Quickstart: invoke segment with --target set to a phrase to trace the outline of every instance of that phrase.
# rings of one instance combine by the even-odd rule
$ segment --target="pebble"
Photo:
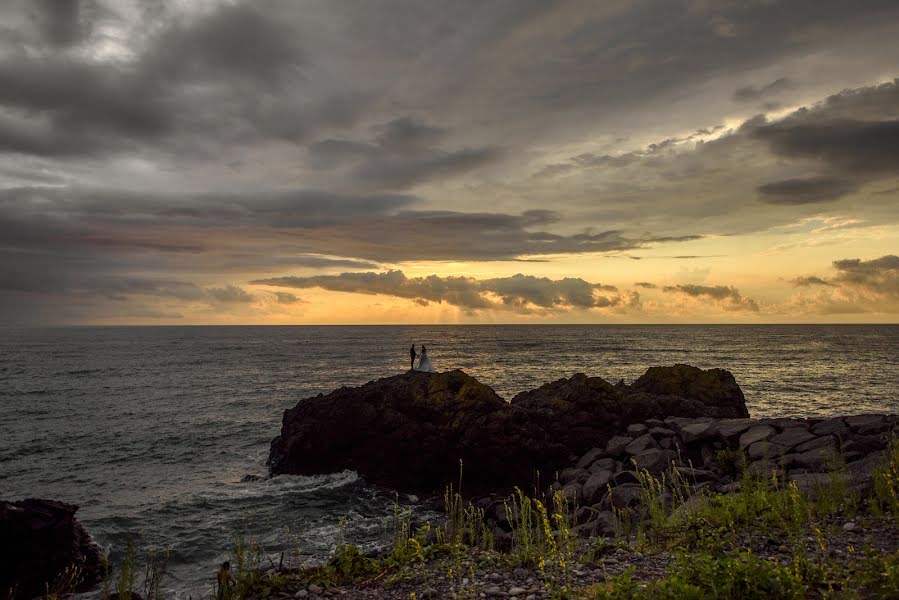
[[[782,544],[778,548],[778,552],[785,554],[789,551],[788,550],[787,546]]]
[[[308,591],[306,590],[298,590],[294,596],[296,598],[304,598],[308,596]]]
[[[321,595],[323,591],[323,588],[315,584],[310,584],[307,589],[309,593],[314,594]]]
[[[487,588],[483,591],[489,596],[498,596],[501,592],[500,588],[497,586],[491,586]]]
[[[855,531],[857,527],[857,525],[853,522],[848,522],[843,525],[843,530],[849,532]]]
[[[513,570],[513,575],[517,578],[527,578],[529,575],[529,571],[521,567],[518,567]]]

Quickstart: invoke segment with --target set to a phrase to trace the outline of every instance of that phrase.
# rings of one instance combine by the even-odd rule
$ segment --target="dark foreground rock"
[[[51,500],[28,499],[15,502],[0,501],[0,598],[32,598],[46,593],[47,587],[52,591],[60,576],[67,568],[76,567],[79,572],[80,583],[75,591],[86,591],[101,580],[105,559],[102,552],[74,516],[78,506]]]
[[[357,388],[348,387],[301,401],[284,414],[281,435],[272,442],[269,461],[272,473],[313,474],[353,469],[372,483],[405,490],[432,491],[459,477],[459,461],[463,461],[463,482],[468,492],[489,491],[513,485],[532,487],[538,472],[547,476],[566,465],[571,454],[580,455],[635,423],[665,416],[735,418],[748,416],[743,394],[730,373],[721,369],[703,370],[685,365],[651,368],[631,386],[613,385],[602,379],[579,374],[518,395],[508,404],[487,386],[461,371],[431,374],[412,372],[375,381]]]

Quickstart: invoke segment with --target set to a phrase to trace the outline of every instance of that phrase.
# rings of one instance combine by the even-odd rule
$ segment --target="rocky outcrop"
[[[303,400],[284,414],[281,435],[272,442],[269,461],[272,473],[312,474],[354,469],[370,482],[404,490],[432,491],[458,479],[460,459],[463,463],[463,481],[468,491],[491,490],[513,485],[532,486],[537,472],[546,474],[563,467],[571,454],[580,455],[633,423],[660,416],[710,416],[723,418],[748,416],[743,395],[730,372],[717,369],[707,371],[684,365],[653,367],[631,386],[614,386],[601,379],[578,374],[518,395],[508,404],[490,388],[461,371],[434,374],[411,372]],[[643,438],[633,448],[671,450],[654,444]],[[635,434],[623,447],[641,437]]]
[[[0,597],[21,598],[28,599],[44,594],[48,586],[52,592],[60,576],[68,568],[74,567],[78,569],[80,582],[74,591],[86,591],[100,581],[105,561],[102,551],[94,542],[74,516],[78,506],[50,500],[28,499],[15,502],[0,501]]]
[[[546,492],[547,498],[560,490],[575,506],[574,524],[580,536],[614,535],[615,519],[611,508],[633,508],[638,519],[641,514],[642,493],[640,483],[641,473],[680,482],[680,493],[696,497],[710,493],[729,493],[738,490],[745,471],[751,476],[769,479],[771,473],[776,472],[778,481],[795,482],[801,491],[812,494],[827,487],[838,477],[847,488],[864,494],[872,485],[872,471],[882,463],[884,452],[899,431],[899,417],[895,415],[859,415],[850,417],[757,419],[665,418],[663,427],[650,423],[629,425],[627,434],[646,433],[655,444],[634,445],[642,436],[625,445],[630,436],[617,436],[572,461],[573,465],[562,470]],[[503,495],[494,495],[476,501],[483,509],[498,541],[508,540],[512,525],[508,520]]]

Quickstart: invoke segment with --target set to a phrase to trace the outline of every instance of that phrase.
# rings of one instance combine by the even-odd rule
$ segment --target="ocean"
[[[282,476],[253,482],[249,476],[265,477],[269,443],[279,432],[283,410],[308,396],[406,371],[410,343],[425,344],[437,370],[463,369],[510,400],[516,393],[577,372],[630,383],[650,366],[679,363],[730,369],[743,389],[752,416],[801,416],[872,412],[899,412],[899,326],[584,326],[84,327],[0,330],[0,498],[45,497],[81,505],[77,516],[96,540],[117,559],[129,538],[137,548],[170,548],[171,558],[165,588],[179,598],[210,593],[213,573],[240,532],[259,541],[277,563],[280,553],[298,549],[310,558],[325,556],[336,543],[351,542],[370,548],[382,543],[397,498],[392,492],[369,487],[352,471],[311,477]],[[399,496],[400,505],[415,507],[415,497]]]

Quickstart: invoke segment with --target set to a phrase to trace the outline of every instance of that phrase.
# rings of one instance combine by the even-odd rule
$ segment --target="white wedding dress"
[[[430,360],[426,352],[423,352],[419,357],[419,362],[416,371],[433,373],[436,372],[432,365]]]

